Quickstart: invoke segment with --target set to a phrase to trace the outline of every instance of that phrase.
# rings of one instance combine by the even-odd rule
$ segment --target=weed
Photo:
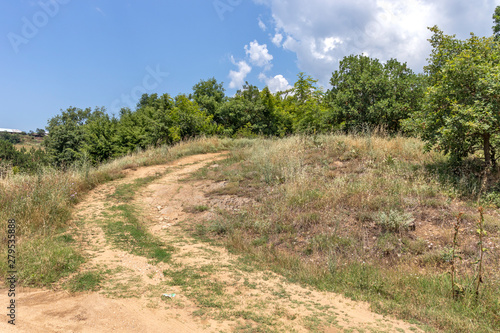
[[[484,237],[487,233],[484,230],[484,221],[483,208],[479,207],[478,211],[479,211],[480,216],[478,220],[477,227],[477,232],[479,240],[478,244],[480,255],[479,253],[478,266],[477,281],[475,290],[476,298],[480,297],[479,296],[479,289],[482,282],[483,284],[483,257],[486,250],[483,246],[484,246]]]
[[[208,228],[209,231],[217,235],[223,235],[227,233],[228,229],[228,225],[223,221],[219,220],[216,220],[211,222]]]
[[[405,213],[398,211],[394,210],[390,210],[388,213],[384,212],[380,212],[378,215],[377,224],[381,226],[385,231],[396,232],[407,231],[414,222],[414,219],[410,213]]]
[[[458,289],[456,289],[455,278],[456,280],[456,269],[455,262],[456,258],[461,258],[456,254],[456,250],[458,245],[458,236],[459,232],[462,213],[460,213],[457,217],[457,219],[454,228],[454,233],[452,245],[451,266],[451,278],[452,292],[452,296],[455,300],[458,296]]]
[[[194,207],[193,206],[193,211],[196,212],[201,212],[208,211],[210,208],[208,206],[204,205],[199,205]]]
[[[65,243],[74,243],[75,241],[75,240],[71,235],[67,234],[63,234],[63,235],[57,237],[57,239],[58,239],[64,242]]]

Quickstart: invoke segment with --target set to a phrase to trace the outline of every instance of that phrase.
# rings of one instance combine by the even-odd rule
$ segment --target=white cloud
[[[262,72],[259,76],[259,80],[263,81],[272,93],[275,93],[279,91],[285,91],[292,88],[292,87],[286,79],[281,75],[277,75],[273,77],[268,77],[263,73]]]
[[[279,47],[281,47],[281,43],[283,39],[283,35],[279,33],[276,33],[274,37],[272,39],[273,44],[274,44]]]
[[[427,40],[431,35],[427,27],[437,25],[447,34],[457,34],[457,38],[468,38],[471,31],[479,35],[491,35],[492,17],[496,5],[500,5],[499,0],[405,0],[310,0],[306,2],[299,0],[254,0],[254,2],[268,6],[272,13],[275,34],[269,38],[276,45],[297,54],[298,67],[319,80],[321,84],[326,85],[333,71],[338,68],[338,62],[345,56],[364,53],[384,61],[395,57],[401,62],[407,62],[415,72],[421,72],[431,49]]]
[[[259,67],[264,67],[268,70],[271,66],[271,63],[273,56],[269,54],[266,44],[260,45],[256,40],[247,45],[245,45],[245,49],[246,53],[249,57],[251,63]]]
[[[263,21],[262,21],[260,17],[258,19],[258,24],[261,29],[261,30],[266,31],[267,29],[267,27]]]
[[[229,88],[234,89],[238,89],[242,87],[244,85],[246,77],[251,71],[252,67],[248,65],[245,61],[241,61],[237,63],[235,61],[233,57],[231,57],[231,61],[234,65],[238,66],[238,71],[230,70],[229,77],[231,80],[229,84]]]

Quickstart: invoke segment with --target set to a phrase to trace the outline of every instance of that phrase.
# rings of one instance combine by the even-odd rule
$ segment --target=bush
[[[388,213],[384,212],[380,212],[378,215],[377,224],[381,226],[385,231],[393,232],[397,232],[404,231],[408,230],[413,223],[414,219],[410,213],[406,213],[395,210],[390,210]]]

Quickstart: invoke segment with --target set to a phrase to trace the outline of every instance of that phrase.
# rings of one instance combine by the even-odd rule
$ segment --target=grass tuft
[[[80,273],[73,277],[73,278],[66,282],[65,287],[71,292],[96,291],[100,289],[102,281],[103,281],[104,277],[102,273],[98,271],[92,271]]]

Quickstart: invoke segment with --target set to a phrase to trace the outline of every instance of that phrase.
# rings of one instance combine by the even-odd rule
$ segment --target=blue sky
[[[447,33],[466,39],[470,31],[480,35],[491,35],[493,9],[500,4],[500,0],[308,0],[187,0],[183,1],[137,0],[3,0],[0,6],[0,127],[21,129],[26,131],[45,127],[48,119],[71,106],[82,108],[104,106],[111,113],[117,113],[121,107],[133,107],[143,92],[176,95],[180,93],[190,93],[193,85],[203,79],[214,77],[225,85],[227,95],[232,95],[246,80],[262,88],[267,85],[274,91],[287,88],[295,82],[296,75],[300,70],[318,79],[321,85],[328,89],[328,80],[344,55],[364,53],[384,61],[393,57],[408,63],[415,72],[421,72],[430,50],[427,40],[430,35],[425,27],[436,24]]]

